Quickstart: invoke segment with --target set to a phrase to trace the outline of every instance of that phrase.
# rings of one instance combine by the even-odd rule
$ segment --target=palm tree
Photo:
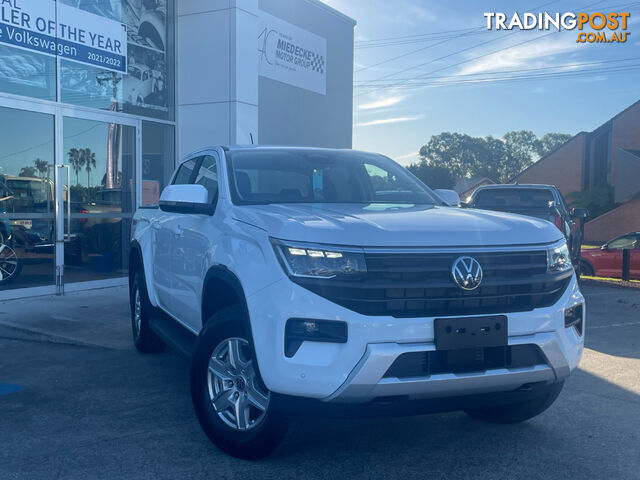
[[[90,187],[90,174],[92,170],[96,168],[96,157],[95,152],[92,152],[90,148],[86,148],[82,150],[82,156],[84,160],[85,170],[87,171],[88,181],[87,187]]]
[[[79,173],[82,169],[84,163],[84,159],[82,154],[82,150],[75,148],[71,148],[68,153],[69,163],[75,172],[77,181],[76,184],[79,185]]]
[[[37,158],[34,163],[36,168],[40,174],[40,177],[43,178],[45,177],[45,174],[47,174],[49,169],[49,163],[46,161],[42,160],[39,158]]]

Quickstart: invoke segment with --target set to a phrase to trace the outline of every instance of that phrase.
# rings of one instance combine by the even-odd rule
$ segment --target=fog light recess
[[[582,335],[583,331],[583,310],[584,312],[583,304],[580,304],[565,310],[565,328],[574,327],[579,335]]]
[[[305,341],[329,343],[347,343],[347,322],[337,321],[306,319],[289,319],[286,324],[284,348],[286,357],[290,358],[294,356]]]

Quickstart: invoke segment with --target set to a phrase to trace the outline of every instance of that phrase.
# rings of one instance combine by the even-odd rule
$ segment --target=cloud
[[[472,62],[465,66],[457,73],[461,75],[478,74],[504,70],[511,70],[521,68],[533,68],[550,66],[550,60],[555,55],[563,54],[574,51],[578,48],[575,39],[566,34],[560,34],[553,38],[547,38],[537,41],[530,42],[516,47],[506,49],[484,57]]]
[[[408,165],[419,159],[419,153],[420,152],[417,151],[398,156],[393,158],[395,161],[403,165]]]
[[[384,118],[355,124],[356,127],[364,127],[371,126],[388,124],[401,123],[419,120],[424,118],[424,115],[416,115],[414,116],[406,116],[400,117]]]
[[[368,110],[389,107],[397,104],[403,101],[407,97],[403,96],[389,96],[391,97],[382,98],[358,105],[357,108],[363,110]]]

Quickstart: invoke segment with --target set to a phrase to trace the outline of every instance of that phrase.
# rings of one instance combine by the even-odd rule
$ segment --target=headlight
[[[358,249],[342,248],[323,245],[298,244],[272,240],[272,242],[280,261],[288,275],[296,277],[321,278],[331,278],[339,276],[347,276],[351,277],[360,274],[366,273],[366,265],[363,251]]]
[[[569,251],[565,242],[562,246],[554,247],[548,250],[548,272],[553,273],[564,272],[572,268],[572,264]]]

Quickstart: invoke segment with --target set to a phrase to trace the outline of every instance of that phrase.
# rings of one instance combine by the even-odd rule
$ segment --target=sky
[[[431,137],[445,131],[465,133],[474,136],[500,137],[511,130],[531,130],[540,137],[548,132],[575,133],[593,130],[640,98],[640,1],[625,0],[532,0],[526,1],[430,0],[322,0],[355,20],[354,113],[353,148],[384,153],[404,165],[418,161],[417,152]],[[510,17],[515,12],[526,12],[630,12],[627,43],[616,44],[580,44],[576,42],[578,31],[505,31],[487,30],[484,12],[504,12]]]

